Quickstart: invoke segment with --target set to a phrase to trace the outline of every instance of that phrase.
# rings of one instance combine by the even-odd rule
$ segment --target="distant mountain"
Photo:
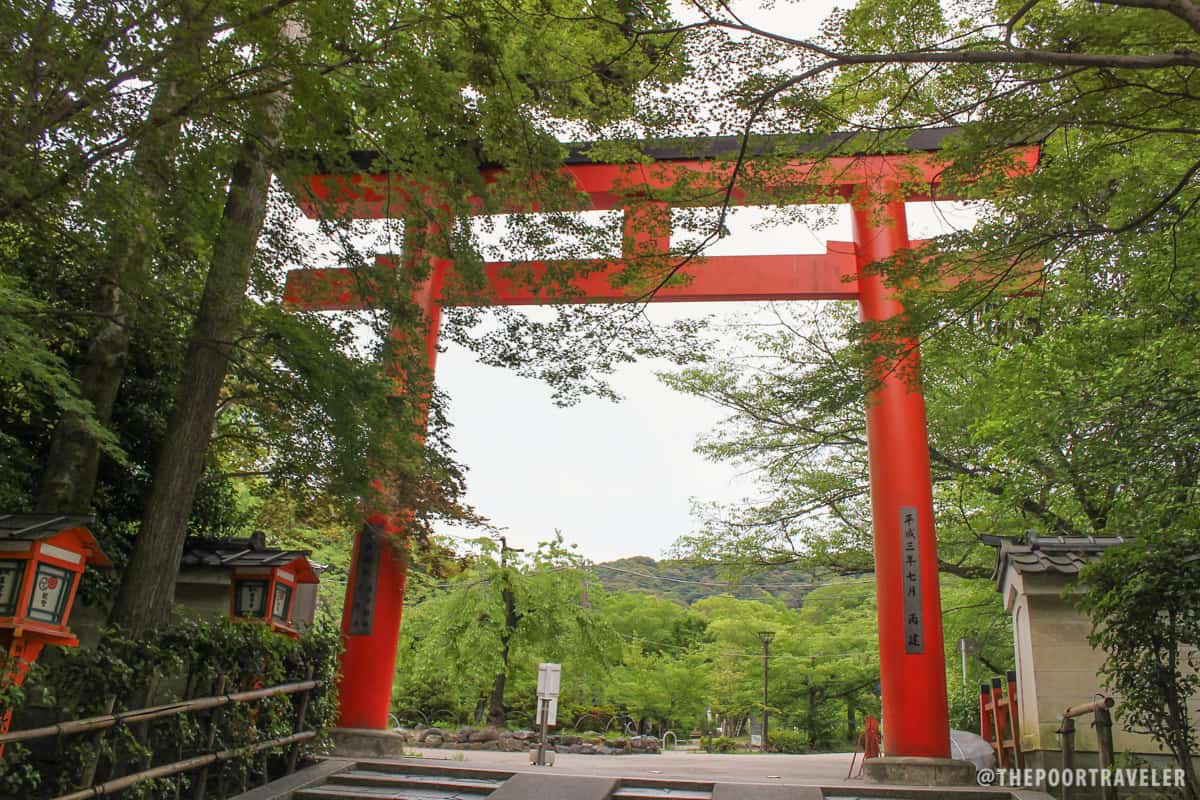
[[[688,605],[706,597],[725,594],[744,599],[762,600],[771,597],[781,599],[790,607],[799,607],[805,594],[817,585],[828,580],[827,576],[786,565],[768,568],[744,577],[739,581],[731,581],[726,566],[683,561],[657,561],[651,557],[637,556],[591,565],[605,588],[611,591],[640,592],[676,600]]]

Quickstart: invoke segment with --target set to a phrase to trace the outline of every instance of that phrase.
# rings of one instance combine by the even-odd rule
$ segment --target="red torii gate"
[[[669,204],[651,199],[683,178],[710,177],[716,187],[731,174],[730,162],[712,159],[719,151],[730,149],[733,139],[716,140],[703,156],[661,153],[652,165],[591,163],[584,155],[566,159],[563,169],[596,210],[625,209],[623,259],[593,261],[564,296],[548,295],[510,277],[507,263],[487,264],[488,288],[484,296],[455,297],[453,263],[408,251],[405,258],[429,257],[431,275],[414,296],[426,318],[425,351],[429,369],[434,370],[441,305],[466,302],[514,305],[555,302],[800,300],[857,299],[863,321],[885,321],[904,312],[879,274],[866,273],[866,267],[914,245],[907,235],[905,200],[929,199],[945,165],[935,154],[951,129],[917,131],[902,154],[871,154],[788,162],[783,177],[824,186],[831,197],[852,202],[853,243],[828,242],[826,254],[712,256],[686,265],[687,284],[666,286],[649,298],[637,298],[613,286],[609,279],[637,259],[668,254],[670,243]],[[866,409],[876,574],[885,755],[948,758],[948,719],[939,586],[924,398],[914,377],[920,367],[915,342],[909,342],[903,361],[885,372]],[[343,622],[346,646],[342,659],[339,725],[344,728],[386,730],[405,585],[405,563],[381,537],[402,534],[403,518],[377,512],[357,536]],[[351,176],[319,175],[308,178],[300,203],[311,217],[325,210],[358,219],[395,218],[413,198],[404,176],[358,174]],[[289,271],[284,300],[297,308],[313,310],[362,309],[375,303],[369,278],[344,269],[308,269]],[[1014,148],[1010,172],[1032,169],[1038,157],[1037,147]],[[724,192],[710,192],[708,201],[692,198],[688,206],[720,205]],[[527,264],[535,276],[553,264]],[[745,203],[747,195],[735,190],[730,200]]]

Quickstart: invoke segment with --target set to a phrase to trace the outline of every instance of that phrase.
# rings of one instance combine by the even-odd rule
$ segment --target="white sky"
[[[586,556],[598,562],[635,554],[660,557],[676,538],[693,530],[692,501],[734,501],[755,493],[753,476],[739,475],[731,465],[707,462],[691,450],[698,435],[714,428],[725,414],[713,403],[674,392],[659,382],[654,373],[669,366],[646,361],[623,367],[610,382],[625,399],[619,403],[590,398],[568,409],[554,407],[546,384],[476,362],[472,353],[451,344],[439,357],[436,382],[450,396],[451,442],[459,461],[469,467],[467,501],[505,530],[510,546],[532,548],[559,529]],[[755,215],[744,211],[733,216],[730,236],[707,252],[715,254],[823,253],[826,239],[851,240],[848,207],[841,206],[834,226],[815,232],[799,224],[762,231],[752,229]],[[770,318],[765,303],[663,303],[649,306],[648,315],[662,324],[686,316],[716,315],[716,325],[743,317]],[[945,230],[949,224],[966,225],[970,217],[954,204],[909,203],[909,234],[918,239]],[[460,536],[472,533],[447,526],[445,532]]]
[[[623,367],[610,381],[625,400],[618,404],[592,397],[568,409],[555,407],[545,384],[477,363],[469,351],[449,344],[439,357],[436,382],[450,398],[451,442],[458,460],[469,468],[467,501],[504,531],[511,546],[531,549],[558,529],[588,558],[599,561],[634,555],[661,557],[677,537],[693,530],[692,501],[733,501],[755,493],[753,476],[739,475],[730,465],[708,463],[691,450],[699,434],[713,429],[724,415],[715,405],[673,392],[658,381],[654,373],[668,365],[643,362]],[[842,206],[832,227],[813,231],[799,223],[759,232],[751,227],[762,218],[749,209],[735,211],[730,223],[732,235],[706,252],[713,254],[823,253],[826,239],[851,240],[848,209]],[[748,7],[746,21],[788,35],[811,35],[834,5],[821,0],[779,5],[770,11]],[[648,315],[663,324],[684,316],[715,315],[717,325],[742,317],[766,319],[770,311],[760,303],[690,304],[670,303],[649,306]],[[951,204],[909,206],[910,236],[919,238],[969,223],[971,216]],[[477,532],[447,526],[443,532],[458,536],[477,536]]]

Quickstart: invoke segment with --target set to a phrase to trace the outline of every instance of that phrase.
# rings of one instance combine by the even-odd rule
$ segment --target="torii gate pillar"
[[[406,524],[412,513],[389,506],[386,478],[381,478],[375,496],[381,506],[370,511],[365,524],[355,539],[342,622],[344,646],[340,662],[338,728],[383,731],[389,730],[389,714],[406,585],[407,563]],[[435,369],[441,313],[440,297],[449,263],[443,259],[432,258],[430,277],[416,289],[412,298],[425,318],[423,349],[430,376]],[[411,347],[410,332],[394,327],[390,332],[393,347]],[[401,369],[393,363],[389,368],[400,392],[407,390]],[[422,253],[406,245],[406,262],[422,257]]]
[[[905,355],[897,362],[876,364],[878,386],[868,399],[866,413],[877,594],[884,751],[888,757],[948,758],[950,750],[944,651],[925,404],[920,386],[919,363],[916,341],[904,341]],[[852,214],[859,274],[858,285],[861,319],[883,322],[904,313],[880,274],[862,274],[861,270],[910,246],[903,195],[893,186],[877,184],[853,199]]]

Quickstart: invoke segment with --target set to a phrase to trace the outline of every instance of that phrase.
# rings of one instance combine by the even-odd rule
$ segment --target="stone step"
[[[356,768],[330,776],[324,785],[295,792],[294,798],[306,800],[347,800],[354,798],[373,800],[480,800],[491,795],[512,773],[429,767],[424,765],[384,764],[360,765]]]
[[[378,773],[408,775],[432,775],[449,777],[488,780],[502,782],[512,777],[514,773],[507,770],[454,766],[410,760],[356,759],[355,771]]]
[[[702,782],[673,780],[625,779],[611,795],[612,800],[712,800],[714,784]]]
[[[482,777],[474,775],[459,775],[436,773],[398,773],[356,769],[331,776],[328,782],[337,785],[350,784],[381,787],[398,786],[419,786],[463,790],[489,791],[496,788],[507,778],[503,777]]]
[[[491,792],[451,792],[424,788],[392,789],[358,786],[338,786],[326,785],[321,787],[299,790],[293,794],[292,798],[307,800],[484,800]]]

